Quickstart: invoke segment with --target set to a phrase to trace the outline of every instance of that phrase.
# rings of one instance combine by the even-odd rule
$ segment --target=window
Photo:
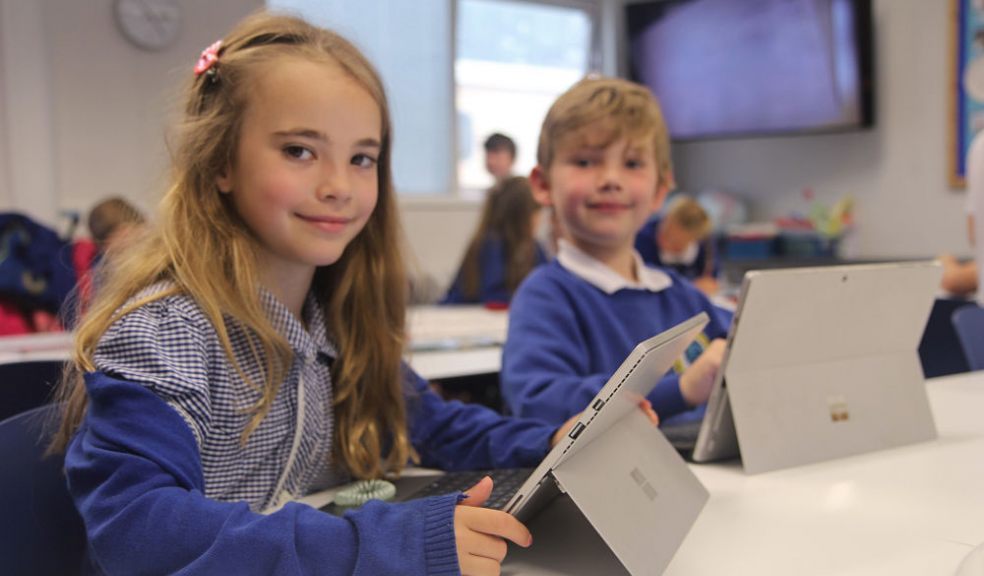
[[[316,24],[335,30],[358,45],[376,66],[387,89],[394,128],[394,179],[400,195],[448,195],[456,189],[475,194],[491,185],[491,178],[484,170],[483,142],[491,132],[504,132],[518,144],[516,174],[528,172],[535,162],[536,142],[543,116],[554,98],[590,70],[599,68],[597,0],[442,0],[327,2],[320,0],[266,0],[271,9],[292,11]],[[452,9],[456,10],[456,48],[452,33]]]
[[[291,11],[313,23],[338,32],[358,46],[374,65],[381,76],[387,92],[393,126],[393,171],[396,190],[402,195],[428,195],[447,194],[454,188],[452,134],[453,104],[451,82],[451,0],[415,0],[411,1],[369,0],[330,2],[319,0],[266,0],[271,9]]]
[[[579,2],[551,2],[491,0],[459,0],[457,4],[455,72],[455,90],[457,117],[458,157],[457,173],[459,188],[466,196],[488,188],[494,179],[485,171],[483,143],[491,133],[499,132],[510,136],[517,144],[516,174],[527,174],[534,164],[540,127],[547,110],[557,96],[590,71],[600,68],[596,4]]]

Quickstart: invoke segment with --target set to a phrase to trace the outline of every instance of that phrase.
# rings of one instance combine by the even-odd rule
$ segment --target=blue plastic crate
[[[830,238],[815,234],[782,234],[779,239],[778,251],[780,255],[788,257],[805,258],[825,258],[836,257],[840,238]]]
[[[775,243],[775,238],[748,239],[734,238],[727,238],[724,242],[724,258],[733,260],[756,259],[767,259],[776,256]]]

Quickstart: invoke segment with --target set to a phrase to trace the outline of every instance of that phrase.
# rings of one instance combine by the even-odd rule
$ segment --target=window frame
[[[454,105],[449,112],[450,117],[452,160],[449,167],[452,173],[450,181],[453,187],[447,194],[442,195],[443,199],[469,203],[479,203],[483,198],[483,191],[463,188],[459,178],[460,147],[458,140],[459,136],[458,107],[457,100],[458,80],[456,70],[458,38],[458,17],[460,0],[451,0],[451,36],[449,40],[451,57],[450,81],[451,99]],[[590,46],[587,60],[589,72],[604,70],[604,51],[602,45],[603,14],[600,4],[605,0],[490,0],[518,4],[541,5],[578,9],[585,13],[590,23]],[[408,201],[416,204],[433,203],[437,198],[420,195],[404,197]]]

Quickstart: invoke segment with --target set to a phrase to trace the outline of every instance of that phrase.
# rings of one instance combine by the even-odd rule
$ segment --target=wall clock
[[[125,37],[133,44],[143,49],[153,51],[160,50],[172,45],[177,38],[180,25],[180,8],[176,0],[114,0],[114,13],[118,27]]]

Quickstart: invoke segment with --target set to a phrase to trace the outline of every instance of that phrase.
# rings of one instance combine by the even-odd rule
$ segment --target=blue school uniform
[[[644,262],[650,265],[659,267],[670,268],[680,275],[690,280],[709,275],[716,278],[720,272],[720,263],[711,250],[711,239],[698,242],[695,256],[692,260],[671,262],[663,260],[656,238],[656,233],[664,217],[656,216],[647,222],[637,233],[635,241],[635,247]]]
[[[479,252],[480,272],[479,294],[477,298],[471,297],[464,294],[461,270],[459,270],[454,281],[441,301],[441,304],[490,303],[509,303],[513,295],[511,291],[507,288],[506,279],[507,266],[510,260],[510,255],[506,253],[505,246],[501,239],[493,238],[486,238]],[[534,267],[547,262],[547,257],[539,243],[534,243]]]
[[[458,494],[396,504],[371,502],[341,518],[289,500],[348,478],[340,463],[333,461],[333,419],[330,365],[336,353],[325,331],[321,308],[309,297],[303,312],[309,331],[267,292],[261,299],[275,328],[285,337],[296,355],[268,413],[244,445],[240,437],[260,392],[244,380],[228,360],[214,329],[192,298],[174,294],[139,307],[114,323],[98,344],[95,356],[97,371],[85,375],[89,406],[84,422],[70,444],[65,463],[70,491],[87,528],[87,573],[330,574],[458,574],[453,516]],[[546,454],[554,428],[526,420],[508,419],[479,406],[443,401],[409,368],[404,369],[410,439],[425,465],[449,470],[534,465]],[[261,368],[251,354],[247,333],[230,320],[227,324],[234,354],[248,379],[263,384]],[[142,295],[167,288],[159,284]]]
[[[672,271],[646,267],[636,255],[639,283],[631,284],[605,265],[562,240],[558,257],[529,276],[517,291],[510,309],[508,336],[504,347],[501,380],[502,395],[512,413],[556,424],[583,410],[629,353],[639,342],[671,327],[702,311],[710,316],[710,323],[670,373],[660,380],[648,397],[662,420],[689,409],[679,390],[679,373],[703,351],[712,339],[725,337],[731,321],[731,313],[716,307],[699,291]]]

